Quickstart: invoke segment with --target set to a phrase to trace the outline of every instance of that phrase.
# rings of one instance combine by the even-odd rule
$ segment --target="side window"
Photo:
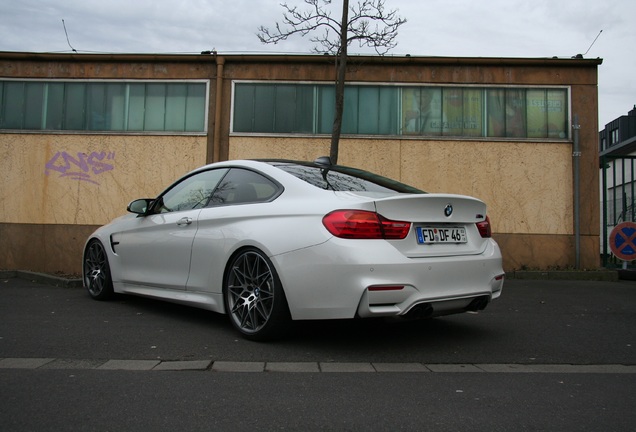
[[[196,209],[205,207],[208,203],[212,193],[227,172],[227,169],[218,169],[198,173],[187,178],[175,185],[160,197],[155,207],[155,213],[165,213],[170,212]]]
[[[234,168],[225,176],[214,193],[209,205],[237,204],[261,202],[267,202],[280,192],[278,185],[262,175],[246,169]]]

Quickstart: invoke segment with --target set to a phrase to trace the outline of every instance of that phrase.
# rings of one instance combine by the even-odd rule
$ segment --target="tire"
[[[247,339],[261,341],[274,339],[282,336],[290,319],[288,306],[280,280],[271,262],[263,253],[256,249],[251,248],[242,250],[231,259],[227,268],[223,288],[225,307],[233,326]]]
[[[99,240],[93,240],[89,242],[84,254],[83,269],[83,283],[89,294],[94,300],[106,300],[112,297],[114,293],[111,274],[107,255],[103,245]]]

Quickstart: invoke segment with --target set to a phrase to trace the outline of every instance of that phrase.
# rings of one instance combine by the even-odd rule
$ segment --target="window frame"
[[[260,204],[272,202],[280,196],[285,189],[279,182],[259,171],[251,169],[247,167],[232,166],[227,168],[226,172],[211,195],[208,204],[205,208],[212,208],[228,206],[233,206],[251,204]],[[225,182],[238,175],[243,175],[246,173],[267,181],[267,183],[262,183],[273,187],[273,193],[263,197],[256,196],[252,199],[233,199],[228,201],[224,200],[218,200],[223,192],[221,188],[226,187]],[[252,184],[257,194],[257,189],[254,185],[259,183],[249,182],[235,183],[239,185]]]
[[[342,133],[342,136],[374,138],[378,139],[395,138],[413,140],[458,140],[542,142],[572,142],[572,131],[570,126],[572,122],[572,90],[570,85],[522,85],[468,84],[459,83],[447,84],[425,83],[407,83],[363,82],[351,81],[345,85],[361,87],[366,86],[384,88],[397,87],[398,91],[396,112],[397,132],[392,134]],[[481,106],[482,104],[480,135],[452,135],[442,132],[436,135],[416,134],[408,134],[403,131],[403,91],[410,88],[424,88],[441,89],[443,94],[444,89],[481,90]],[[489,134],[489,125],[488,100],[490,90],[502,90],[504,95],[516,90],[522,92],[526,100],[530,91],[542,91],[547,95],[554,90],[564,92],[565,114],[564,137],[551,137],[549,128],[545,137],[530,137],[528,131],[527,107],[524,107],[525,122],[523,126],[524,136],[516,136],[510,131],[498,136]],[[254,80],[231,80],[230,122],[230,136],[252,136],[293,137],[310,136],[327,137],[331,133],[318,133],[319,127],[315,126],[313,133],[271,132],[235,132],[236,86],[241,84],[282,85],[294,84],[303,85],[314,85],[317,94],[320,86],[333,86],[333,82],[317,81],[300,81],[278,80],[274,81]],[[316,96],[314,103],[314,124],[321,122],[317,107],[319,103]],[[546,99],[546,111],[550,100]]]
[[[0,83],[22,83],[25,87],[29,83],[41,83],[45,88],[45,93],[42,99],[42,117],[40,121],[41,128],[25,128],[25,122],[26,98],[27,90],[22,91],[25,97],[21,104],[22,114],[22,125],[18,128],[0,128],[0,133],[78,134],[117,135],[184,135],[205,136],[209,133],[210,79],[163,79],[159,80],[143,79],[54,79],[32,78],[0,78]],[[203,114],[202,130],[187,130],[190,117],[187,113],[189,102],[186,97],[184,116],[184,131],[162,130],[126,129],[129,121],[130,102],[129,95],[130,86],[137,84],[157,84],[162,85],[179,84],[187,86],[191,84],[205,84],[202,116]],[[93,101],[93,92],[97,86],[93,89],[92,84],[120,84],[124,86],[124,127],[120,129],[102,130],[89,130],[89,126],[94,120],[85,114],[83,121],[83,129],[61,129],[61,124],[65,121],[67,116],[71,115],[70,111],[77,108],[67,106],[66,100],[70,87],[65,84],[85,87],[83,95],[83,110],[87,110]],[[50,108],[49,99],[52,95],[50,87],[56,85],[63,84],[61,95],[63,108],[62,112],[49,114]],[[0,90],[0,116],[4,105],[3,99],[5,95]],[[166,87],[164,99],[168,96],[170,87]],[[52,124],[57,124],[60,128],[47,128]],[[148,96],[144,94],[144,102]],[[141,116],[145,116],[142,111]]]
[[[160,214],[180,212],[194,210],[200,210],[208,206],[212,196],[229,171],[231,169],[224,167],[219,167],[195,172],[175,182],[155,199],[148,213],[151,214]],[[218,174],[218,178],[212,187],[204,192],[201,199],[196,202],[202,204],[196,207],[183,207],[184,203],[195,202],[195,201],[182,201],[187,194],[192,194],[193,191],[192,186],[193,182],[198,182],[206,185],[208,179],[206,177],[211,175]],[[181,200],[177,207],[173,207],[175,198]],[[169,201],[171,207],[167,207],[166,201]]]

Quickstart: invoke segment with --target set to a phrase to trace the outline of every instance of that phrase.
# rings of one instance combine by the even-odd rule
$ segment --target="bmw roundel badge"
[[[449,204],[445,207],[444,212],[444,213],[446,217],[450,217],[451,216],[453,212],[453,208],[451,204]]]

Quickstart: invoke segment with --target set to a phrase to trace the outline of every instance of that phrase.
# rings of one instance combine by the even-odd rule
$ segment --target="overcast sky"
[[[626,114],[636,103],[636,56],[633,51],[636,40],[636,0],[491,0],[485,1],[463,0],[385,0],[386,9],[395,9],[408,21],[399,29],[398,46],[389,53],[396,55],[467,57],[569,57],[584,53],[586,58],[603,58],[603,63],[599,68],[599,123],[601,127],[617,117]],[[80,53],[195,53],[215,49],[220,53],[310,53],[313,46],[308,37],[295,36],[277,45],[262,45],[256,36],[258,25],[273,26],[282,16],[281,0],[5,0],[0,0],[0,51],[53,52],[71,52],[71,46]],[[340,16],[341,0],[333,0],[333,17]],[[287,0],[288,4],[305,8],[304,0]],[[349,48],[352,53],[365,53],[356,46]],[[62,19],[68,32],[67,42]]]

